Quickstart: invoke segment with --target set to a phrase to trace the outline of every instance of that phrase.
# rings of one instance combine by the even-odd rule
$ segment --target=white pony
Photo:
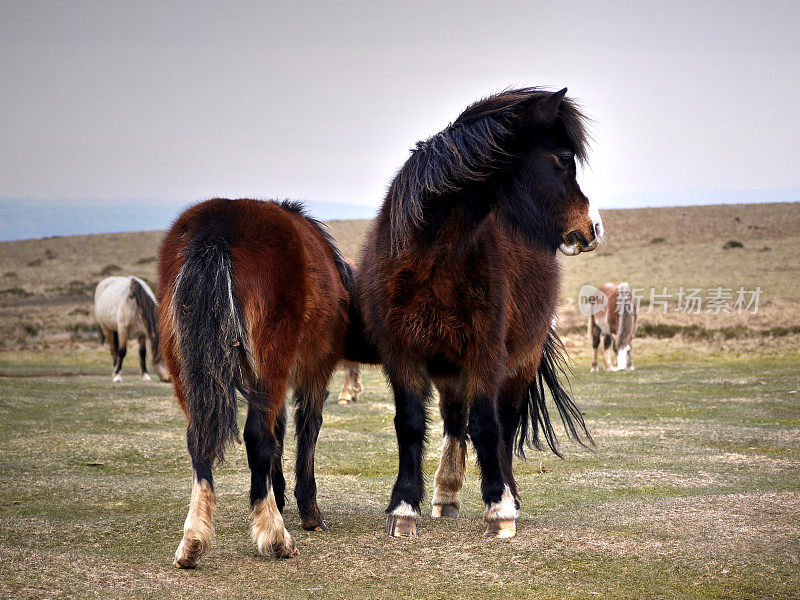
[[[159,342],[155,296],[149,286],[141,279],[131,276],[126,277],[112,276],[99,282],[95,291],[95,314],[102,331],[103,340],[108,340],[112,356],[113,366],[112,381],[116,383],[122,380],[120,373],[125,355],[128,339],[136,337],[139,343],[140,366],[143,380],[147,381],[151,380],[146,367],[147,342],[150,341],[153,366],[162,381],[169,381],[169,374],[162,360]]]
[[[606,283],[597,290],[595,305],[603,307],[603,309],[589,317],[588,332],[592,342],[593,352],[592,372],[598,371],[598,347],[603,343],[604,371],[634,370],[632,343],[636,330],[638,318],[638,308],[628,283],[623,282],[618,285],[611,283]],[[612,350],[617,353],[617,365],[613,366],[611,358]]]

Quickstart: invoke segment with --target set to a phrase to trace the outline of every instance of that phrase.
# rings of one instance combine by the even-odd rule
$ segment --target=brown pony
[[[588,331],[593,348],[592,372],[598,372],[598,347],[603,344],[604,371],[634,370],[632,345],[638,321],[638,304],[633,297],[629,283],[623,282],[618,285],[609,282],[597,288],[595,305],[600,309],[589,316]],[[614,367],[612,360],[612,350],[616,355],[617,363]]]
[[[576,182],[576,161],[585,158],[584,116],[563,91],[553,93],[534,88],[506,91],[473,104],[443,131],[417,146],[392,183],[367,242],[357,274],[357,300],[369,340],[377,347],[393,390],[396,407],[395,425],[399,448],[399,470],[387,510],[387,534],[414,536],[424,490],[422,463],[427,424],[426,406],[434,384],[439,391],[445,443],[432,500],[434,517],[458,515],[468,437],[477,451],[488,537],[511,537],[516,529],[518,494],[511,467],[514,445],[522,455],[527,441],[540,448],[539,427],[551,449],[559,451],[545,401],[545,388],[549,389],[569,435],[580,440],[579,431],[590,439],[581,414],[559,382],[561,345],[551,327],[559,293],[557,250],[573,255],[596,248],[603,234],[602,223]]]
[[[216,503],[211,469],[222,460],[227,443],[238,438],[236,395],[237,389],[247,401],[247,417],[243,435],[251,474],[252,536],[260,553],[283,557],[297,556],[298,550],[283,521],[285,481],[281,466],[286,420],[285,399],[288,387],[294,387],[297,451],[295,492],[302,526],[309,530],[326,528],[316,502],[314,456],[328,381],[343,353],[348,319],[352,273],[327,231],[296,203],[216,199],[196,205],[180,215],[161,242],[159,271],[160,324],[164,357],[172,377],[179,402],[188,420],[187,442],[194,473],[190,507],[174,565],[185,568],[193,568],[209,546],[213,531],[212,516]]]

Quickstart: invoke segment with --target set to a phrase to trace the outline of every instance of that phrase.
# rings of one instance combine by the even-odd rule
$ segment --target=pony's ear
[[[534,121],[540,124],[547,125],[553,124],[556,120],[559,108],[567,92],[566,87],[559,91],[554,92],[536,102],[533,107],[534,113]]]

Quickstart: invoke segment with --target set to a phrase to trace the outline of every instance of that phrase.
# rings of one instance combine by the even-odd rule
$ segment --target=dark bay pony
[[[399,448],[399,471],[387,510],[387,532],[392,535],[414,535],[424,490],[422,463],[427,424],[426,407],[434,384],[439,392],[445,436],[444,452],[435,479],[433,517],[458,515],[468,438],[474,443],[480,470],[488,537],[510,537],[515,535],[519,493],[512,473],[513,448],[522,455],[527,442],[541,448],[540,431],[549,447],[558,454],[557,442],[545,400],[547,388],[571,438],[591,440],[581,414],[559,381],[561,344],[551,327],[560,288],[557,249],[570,256],[596,248],[603,233],[602,223],[576,182],[576,160],[585,159],[586,143],[583,115],[563,90],[553,93],[534,88],[509,90],[473,104],[443,131],[417,146],[392,183],[364,249],[357,277],[357,299],[369,339],[376,344],[396,402],[395,425]]]
[[[238,438],[236,390],[247,400],[247,417],[243,435],[251,474],[252,536],[260,553],[292,558],[299,552],[283,521],[285,481],[281,466],[286,421],[285,398],[289,386],[294,388],[297,451],[295,492],[302,526],[309,530],[326,528],[316,502],[314,456],[328,381],[343,353],[347,327],[352,273],[324,226],[305,215],[299,203],[216,199],[196,205],[180,215],[161,242],[159,270],[160,323],[164,358],[172,376],[178,401],[188,420],[187,442],[194,473],[190,507],[184,526],[184,535],[175,555],[175,566],[193,568],[210,544],[213,531],[212,518],[216,502],[212,474],[213,467],[222,461],[227,443]]]

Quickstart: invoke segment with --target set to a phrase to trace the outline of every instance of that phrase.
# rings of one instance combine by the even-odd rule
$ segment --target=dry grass
[[[76,351],[0,352],[0,597],[27,598],[275,598],[606,598],[610,599],[669,598],[797,598],[800,581],[800,393],[800,355],[796,350],[772,357],[731,360],[716,355],[685,363],[680,350],[664,362],[645,355],[637,372],[588,375],[588,359],[578,355],[573,388],[599,446],[593,453],[568,444],[566,461],[539,452],[515,466],[524,499],[517,538],[509,541],[484,540],[477,467],[470,456],[462,517],[455,521],[422,520],[418,539],[393,540],[381,532],[384,506],[397,468],[391,397],[378,370],[365,371],[365,393],[357,405],[327,405],[317,456],[320,503],[331,529],[323,534],[302,532],[290,488],[285,518],[303,554],[297,559],[279,562],[256,556],[249,538],[247,511],[248,470],[242,446],[233,447],[217,477],[219,504],[216,541],[196,572],[177,571],[170,565],[188,502],[190,470],[183,434],[185,426],[168,385],[140,383],[128,368],[124,384],[112,387],[101,350],[77,346]],[[441,421],[435,417],[425,469],[430,481],[441,446]],[[285,469],[292,472],[293,445],[290,441]]]
[[[563,330],[575,332],[585,324],[577,309],[577,290],[585,283],[628,280],[634,288],[655,288],[658,294],[664,286],[673,294],[681,287],[751,289],[760,286],[763,291],[758,314],[685,314],[674,311],[674,301],[666,315],[643,304],[642,324],[695,326],[711,332],[723,329],[756,330],[800,326],[800,262],[794,249],[800,244],[800,203],[616,210],[604,211],[609,241],[598,251],[575,258],[563,257],[564,273],[560,314]],[[162,233],[158,231],[55,238],[0,243],[0,347],[44,347],[92,338],[95,324],[91,312],[91,294],[97,282],[108,273],[134,274],[150,282],[155,282],[155,258]],[[333,221],[328,224],[346,255],[355,259],[370,222],[366,221]],[[726,240],[740,240],[745,247],[723,250]],[[779,339],[775,342],[784,346],[794,341]],[[658,237],[665,241],[652,243]]]

